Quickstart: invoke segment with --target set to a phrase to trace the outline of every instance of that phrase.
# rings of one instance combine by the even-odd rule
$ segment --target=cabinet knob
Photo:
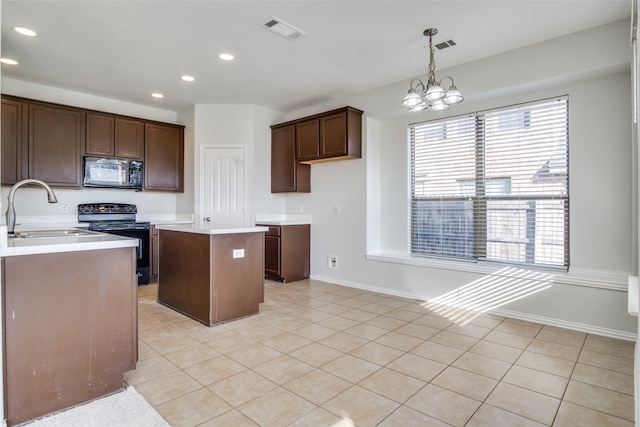
[[[211,218],[210,217],[206,217],[202,219],[206,222],[211,222]]]

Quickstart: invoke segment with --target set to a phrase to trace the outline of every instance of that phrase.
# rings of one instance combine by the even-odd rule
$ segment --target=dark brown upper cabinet
[[[144,122],[135,120],[120,118],[115,118],[115,144],[114,148],[116,157],[128,158],[136,160],[143,160],[144,156],[144,141],[145,135]]]
[[[301,120],[296,126],[300,131],[296,137],[296,149],[299,162],[312,163],[360,158],[362,142],[362,111],[348,106],[307,118]]]
[[[87,155],[100,156],[114,156],[114,125],[115,119],[113,116],[94,113],[88,113],[86,117],[86,137],[85,152]]]
[[[97,113],[87,113],[86,122],[86,137],[85,154],[93,156],[98,156],[124,158],[135,160],[143,160],[144,152],[144,122],[136,120],[122,118],[112,115]]]
[[[310,192],[310,166],[298,163],[296,155],[296,126],[293,124],[285,126],[272,126],[271,157],[271,193],[288,192]]]
[[[0,155],[1,163],[2,184],[8,185],[12,185],[24,178],[23,177],[22,165],[23,149],[26,153],[26,147],[23,147],[23,125],[26,125],[26,118],[23,118],[24,104],[18,101],[2,99],[1,114],[1,151]]]
[[[145,128],[144,184],[144,190],[180,192],[184,192],[184,127],[177,125],[166,125],[146,123]]]
[[[134,160],[144,160],[145,190],[179,192],[184,192],[184,126],[150,121],[141,119],[6,95],[2,95],[1,122],[2,129],[1,150],[2,185],[12,185],[23,179],[30,178],[40,179],[55,187],[82,188],[83,165],[82,155],[123,158]]]
[[[306,121],[295,124],[296,130],[296,144],[297,160],[300,162],[304,161],[315,160],[319,158],[320,153],[319,149],[320,145],[320,129],[319,118]]]
[[[272,134],[271,171],[271,192],[310,192],[310,164],[332,161],[360,158],[362,142],[362,111],[349,106],[338,109],[271,126]]]
[[[3,97],[2,102],[2,138],[1,142],[2,170],[2,185],[12,185],[21,180],[29,178],[39,179],[54,187],[80,188],[82,184],[81,155],[84,142],[84,113],[78,110],[62,106]]]
[[[41,180],[52,186],[78,188],[82,188],[82,147],[84,143],[84,112],[76,109],[46,104],[28,103],[28,154],[27,177]],[[24,157],[23,159],[23,176],[24,174]]]

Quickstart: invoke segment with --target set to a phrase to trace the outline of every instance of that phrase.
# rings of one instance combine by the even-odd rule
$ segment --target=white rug
[[[29,427],[157,427],[171,427],[131,385],[130,386],[122,392],[93,401],[89,403],[40,419],[25,425]]]

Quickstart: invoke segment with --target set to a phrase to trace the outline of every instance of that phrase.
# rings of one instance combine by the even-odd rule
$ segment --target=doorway
[[[246,180],[245,155],[246,147],[216,147],[210,146],[202,148],[201,179],[201,219],[204,225],[211,224],[224,227],[246,227],[246,214],[245,210],[246,200]]]

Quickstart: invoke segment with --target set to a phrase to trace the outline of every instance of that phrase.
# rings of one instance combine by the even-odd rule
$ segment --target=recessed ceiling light
[[[17,61],[12,59],[6,58],[0,58],[0,62],[4,64],[13,65],[17,65],[18,63]]]
[[[184,75],[180,78],[184,81],[188,82],[192,82],[196,79],[195,78],[189,75]]]
[[[230,61],[234,59],[234,57],[232,54],[226,53],[220,53],[218,56],[221,60]]]
[[[155,98],[164,98],[164,95],[160,93],[152,93],[151,96]]]
[[[19,33],[26,36],[33,37],[37,35],[38,34],[34,31],[30,29],[23,27],[15,27],[14,30]]]

